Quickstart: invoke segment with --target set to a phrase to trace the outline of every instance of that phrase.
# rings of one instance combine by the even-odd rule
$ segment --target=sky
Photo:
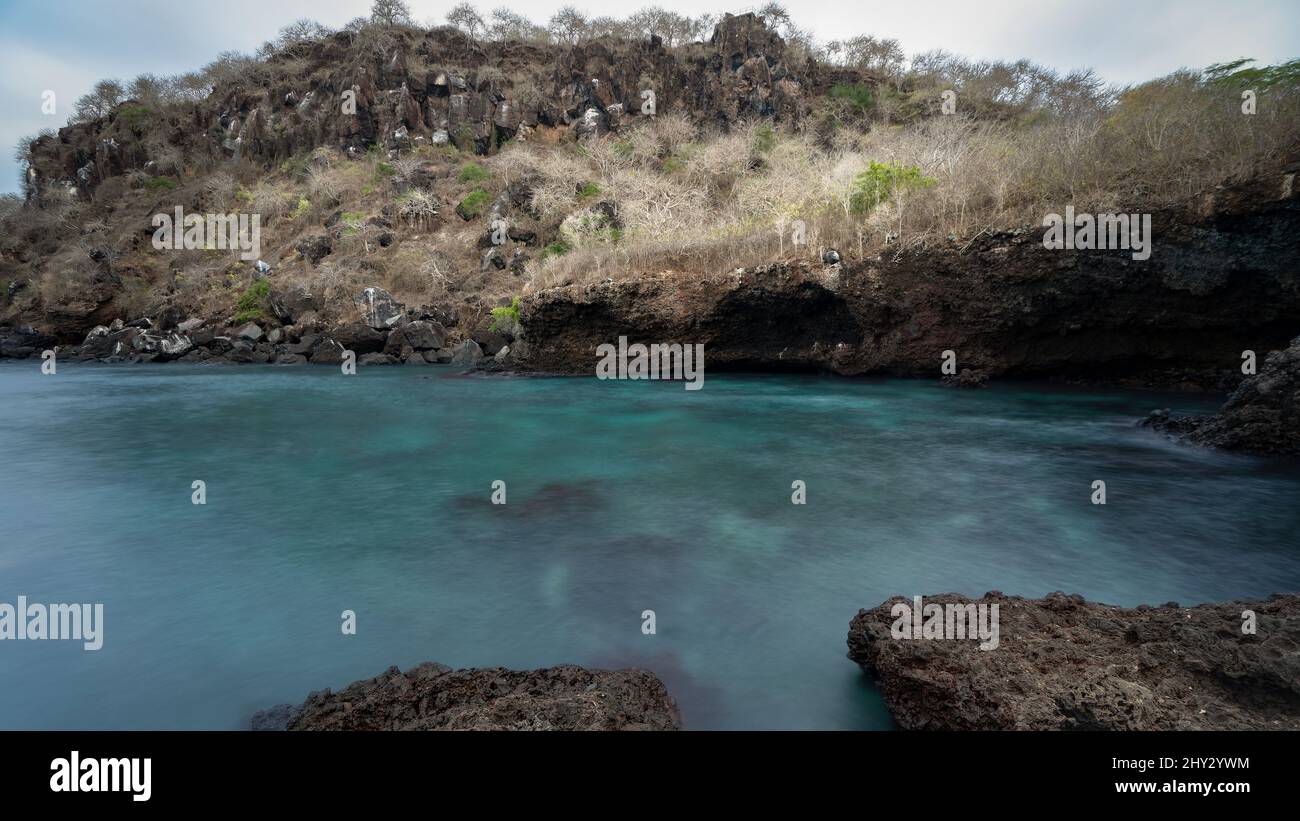
[[[1300,57],[1300,2],[1289,0],[927,0],[907,2],[805,2],[787,1],[795,23],[823,41],[863,34],[896,38],[909,55],[939,48],[976,59],[1027,59],[1063,71],[1090,67],[1111,84],[1134,84],[1185,67],[1198,68],[1240,57],[1255,57],[1264,65]],[[174,74],[198,69],[224,50],[251,52],[291,21],[305,16],[335,29],[368,12],[371,0],[224,0],[207,4],[170,0],[115,0],[111,3],[82,0],[0,0],[0,149],[0,193],[18,191],[18,170],[11,151],[22,137],[65,125],[73,102],[102,78],[129,80],[143,73]],[[685,14],[740,12],[757,8],[712,0],[663,0],[620,4],[531,0],[491,0],[476,4],[483,15],[502,4],[543,24],[562,5],[572,5],[592,15],[624,16],[645,5],[656,5]],[[409,0],[413,18],[424,25],[441,24],[455,0]],[[42,112],[42,94],[55,91],[55,114]]]

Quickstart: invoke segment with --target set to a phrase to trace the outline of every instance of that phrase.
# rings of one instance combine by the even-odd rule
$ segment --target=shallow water
[[[894,595],[1003,592],[1037,597],[1058,589],[1114,604],[1212,601],[1300,590],[1300,472],[1293,466],[1179,446],[1132,424],[1154,406],[1201,413],[1217,403],[1203,398],[1023,385],[957,392],[921,382],[789,376],[708,376],[703,391],[687,392],[679,384],[562,379],[464,378],[444,368],[366,368],[349,378],[330,368],[64,365],[51,377],[32,361],[0,364],[0,602],[103,602],[105,647],[86,653],[79,642],[0,641],[0,728],[239,728],[256,709],[430,659],[454,666],[643,665],[666,680],[689,728],[887,728],[891,723],[878,695],[844,652],[849,619]],[[358,635],[341,636],[340,612],[357,612]],[[507,505],[490,505],[491,483],[507,482]],[[807,482],[807,505],[790,504],[793,480]],[[641,634],[641,612],[656,611],[657,635]],[[195,479],[207,482],[207,505],[190,504]],[[1107,483],[1107,505],[1090,503],[1095,478]]]

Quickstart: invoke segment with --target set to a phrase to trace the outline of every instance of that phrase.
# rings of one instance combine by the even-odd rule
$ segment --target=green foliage
[[[850,199],[850,208],[852,213],[860,215],[867,214],[879,204],[890,200],[897,192],[912,189],[926,188],[936,183],[935,179],[924,176],[917,166],[904,166],[894,163],[879,163],[872,161],[866,169],[855,176],[851,184]]]
[[[490,174],[483,166],[475,162],[469,162],[461,167],[458,179],[462,183],[476,183],[488,178]]]
[[[151,111],[144,105],[127,105],[118,110],[116,117],[119,122],[137,136],[143,135],[151,118]]]
[[[599,195],[602,190],[599,185],[593,182],[586,182],[581,185],[578,190],[578,195],[580,199],[585,199],[594,197]]]
[[[493,308],[491,312],[493,319],[490,330],[494,332],[507,329],[519,323],[520,297],[514,296],[511,305]]]
[[[458,208],[464,215],[470,218],[475,218],[481,214],[490,201],[490,195],[484,190],[480,188],[473,191],[460,201]]]
[[[309,154],[305,153],[285,160],[279,167],[281,173],[296,179],[301,179],[307,172],[308,164],[310,159]]]
[[[1237,86],[1243,88],[1262,89],[1281,84],[1288,85],[1300,85],[1300,59],[1270,66],[1256,67],[1249,64],[1257,62],[1252,58],[1243,58],[1229,62],[1213,64],[1204,69],[1202,75],[1206,83],[1217,85]]]
[[[395,167],[389,163],[381,161],[375,165],[375,171],[374,180],[376,183],[381,182],[385,179],[393,177],[396,173]]]
[[[359,211],[349,211],[341,213],[340,220],[344,225],[344,236],[354,236],[366,218],[366,213]]]
[[[860,116],[865,116],[871,112],[875,103],[871,88],[865,84],[857,83],[850,84],[842,83],[834,84],[829,93],[831,99],[845,103],[853,113]]]
[[[173,190],[178,187],[179,183],[173,178],[167,176],[151,177],[144,183],[149,190]]]
[[[571,249],[570,245],[565,241],[560,239],[546,245],[542,250],[539,256],[539,260],[544,260],[550,256],[560,256],[568,253]]]
[[[269,281],[263,280],[257,280],[250,285],[238,299],[236,303],[236,308],[239,312],[235,318],[235,322],[245,322],[264,317],[266,306],[270,291]]]
[[[769,152],[775,147],[777,140],[777,136],[775,130],[769,125],[764,124],[755,130],[754,147],[754,151],[759,154],[764,154]]]
[[[311,202],[305,197],[300,197],[289,219],[297,220],[305,216],[311,210]]]

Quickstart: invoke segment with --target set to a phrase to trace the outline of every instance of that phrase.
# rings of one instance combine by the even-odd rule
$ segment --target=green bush
[[[862,116],[869,114],[874,107],[874,98],[870,87],[860,83],[847,84],[843,83],[834,84],[829,93],[831,99],[845,103],[853,113]]]
[[[236,308],[239,312],[235,318],[235,322],[246,322],[264,317],[266,304],[269,297],[270,289],[269,281],[259,280],[252,283],[239,298],[236,303]]]
[[[872,161],[866,169],[855,176],[851,184],[850,199],[850,209],[855,214],[862,215],[868,213],[881,203],[890,200],[897,191],[925,188],[935,184],[936,180],[924,176],[917,166],[904,166],[894,163],[879,163]]]
[[[151,190],[174,190],[179,184],[177,180],[167,176],[151,177],[146,182],[146,187]]]
[[[490,195],[484,190],[480,188],[473,191],[460,201],[458,206],[458,210],[467,217],[472,218],[479,216],[490,201]]]
[[[461,183],[476,183],[488,178],[490,174],[483,166],[475,162],[469,162],[462,166],[458,178]]]
[[[516,296],[512,301],[511,305],[493,308],[490,312],[494,319],[489,329],[494,332],[507,329],[519,323],[520,297]]]
[[[557,240],[550,243],[543,248],[539,256],[539,260],[544,260],[549,256],[559,256],[567,253],[570,249],[569,244],[563,240]]]
[[[142,136],[147,128],[151,115],[150,109],[142,105],[127,105],[118,110],[116,114],[117,121],[137,136]]]
[[[593,182],[586,182],[581,185],[578,190],[578,194],[579,198],[584,199],[591,198],[599,195],[602,190],[599,185]]]
[[[755,130],[755,134],[754,151],[759,154],[769,153],[775,146],[777,141],[777,136],[775,130],[769,125],[764,124]]]

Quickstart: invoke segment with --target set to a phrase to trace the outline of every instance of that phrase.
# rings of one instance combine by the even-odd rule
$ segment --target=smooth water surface
[[[639,665],[658,672],[678,699],[687,728],[887,728],[891,723],[877,693],[845,655],[847,626],[855,612],[897,595],[1002,592],[1036,597],[1058,589],[1117,605],[1224,600],[1300,590],[1300,474],[1294,466],[1179,446],[1133,424],[1154,406],[1203,413],[1216,403],[1203,398],[1020,385],[965,392],[914,381],[850,380],[809,376],[709,376],[698,393],[671,383],[465,377],[445,368],[365,368],[348,378],[331,368],[63,365],[50,377],[33,361],[0,364],[0,602],[103,602],[105,647],[86,653],[78,642],[0,641],[0,728],[240,728],[255,710],[428,659],[455,666]],[[340,612],[357,612],[358,635],[341,635]],[[507,482],[507,505],[489,504],[493,480]],[[807,482],[807,505],[790,504],[794,480]],[[207,505],[190,503],[194,480],[206,481]],[[642,635],[641,613],[656,612],[658,634]],[[1107,505],[1089,501],[1097,478],[1107,484]]]

